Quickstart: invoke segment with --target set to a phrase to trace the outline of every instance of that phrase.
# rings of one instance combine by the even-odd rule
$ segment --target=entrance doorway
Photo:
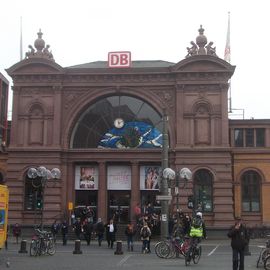
[[[94,190],[95,191],[83,190],[76,190],[75,197],[75,206],[74,211],[76,216],[77,214],[80,218],[86,206],[88,209],[88,210],[91,214],[91,220],[94,222],[98,221],[97,220],[97,203],[98,191]]]
[[[109,197],[108,204],[108,219],[109,219],[113,218],[116,222],[121,223],[128,223],[130,218],[130,191],[118,191],[112,190],[114,191],[108,191],[108,199]]]

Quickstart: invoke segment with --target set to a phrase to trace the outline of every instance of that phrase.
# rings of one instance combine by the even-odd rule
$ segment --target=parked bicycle
[[[54,255],[56,251],[54,240],[51,234],[52,233],[50,233],[46,231],[41,231],[40,229],[36,228],[35,229],[35,234],[32,238],[30,246],[30,256],[44,255],[45,254]]]
[[[192,260],[194,264],[198,264],[199,261],[201,256],[202,250],[201,244],[200,246],[198,240],[199,239],[191,238],[190,239],[190,245],[188,251],[186,252],[185,259],[185,264],[186,266],[190,265],[190,264]]]
[[[261,265],[263,265],[265,269],[270,269],[270,259],[268,260],[269,255],[270,257],[270,240],[267,240],[266,243],[265,247],[262,247],[258,258],[257,261],[257,268]],[[266,268],[266,266],[267,264],[268,268]]]
[[[155,252],[158,257],[163,258],[167,258],[165,259],[176,257],[174,256],[179,256],[184,257],[188,249],[189,245],[189,239],[190,238],[186,237],[182,239],[170,239],[163,241],[158,242],[155,246]]]

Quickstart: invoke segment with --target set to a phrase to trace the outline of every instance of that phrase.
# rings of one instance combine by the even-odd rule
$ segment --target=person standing
[[[55,243],[56,241],[56,236],[58,232],[59,228],[59,224],[56,223],[56,220],[55,220],[52,225],[51,227],[51,231],[54,241]]]
[[[149,253],[150,249],[150,244],[151,230],[148,225],[147,222],[144,222],[144,224],[140,231],[140,234],[142,242],[142,253]]]
[[[64,220],[61,225],[61,230],[63,242],[63,245],[66,245],[67,243],[68,228],[68,224],[67,224],[66,220]]]
[[[13,235],[15,238],[16,244],[18,244],[18,240],[21,235],[21,228],[19,224],[17,222],[13,228]]]
[[[82,231],[81,221],[80,218],[77,218],[73,226],[73,229],[75,233],[77,241],[78,240],[80,240],[80,236]]]
[[[102,241],[104,237],[104,230],[105,232],[104,224],[101,218],[98,218],[98,222],[95,224],[95,228],[96,234],[98,238],[98,245],[101,246]]]
[[[247,229],[243,223],[240,217],[236,217],[235,223],[229,230],[228,234],[227,234],[230,239],[231,237],[232,256],[232,260],[233,270],[244,270],[244,250],[249,238]]]
[[[127,241],[128,251],[133,251],[133,237],[136,231],[135,232],[134,225],[130,223],[129,223],[126,228],[125,231],[125,233],[127,237]]]
[[[115,224],[113,219],[110,219],[110,220],[106,227],[106,234],[108,246],[108,248],[111,248],[112,250],[115,240],[115,238],[117,229],[116,224]]]

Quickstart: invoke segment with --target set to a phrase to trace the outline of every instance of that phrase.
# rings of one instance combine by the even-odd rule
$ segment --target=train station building
[[[57,181],[48,180],[42,201],[44,208],[44,222],[50,224],[54,219],[70,214],[72,208],[80,206],[90,206],[95,212],[95,216],[106,220],[116,212],[120,213],[119,222],[135,221],[135,206],[150,202],[158,211],[161,203],[155,197],[160,194],[160,179],[162,164],[163,126],[166,117],[168,132],[168,166],[178,173],[183,168],[190,168],[193,178],[185,184],[183,179],[179,179],[179,194],[175,188],[176,181],[171,181],[168,186],[171,191],[170,211],[174,212],[177,207],[188,213],[193,211],[186,206],[188,201],[193,195],[194,207],[201,206],[207,226],[215,228],[229,227],[236,215],[253,224],[270,224],[270,208],[269,204],[270,182],[270,120],[230,120],[228,114],[228,96],[229,82],[236,68],[216,55],[215,50],[207,39],[201,26],[197,36],[184,59],[176,59],[175,63],[157,60],[133,61],[127,52],[110,54],[107,61],[99,61],[67,67],[63,67],[56,62],[57,56],[52,55],[40,32],[24,59],[6,70],[13,81],[13,96],[12,119],[6,171],[6,183],[9,187],[10,193],[9,215],[10,223],[18,222],[25,225],[36,224],[40,214],[37,203],[41,195],[40,189],[27,174],[29,168],[43,166],[49,169],[56,168],[61,169],[61,179]]]

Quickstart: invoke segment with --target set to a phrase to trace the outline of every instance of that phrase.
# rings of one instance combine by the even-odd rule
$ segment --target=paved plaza
[[[70,241],[67,246],[62,246],[61,242],[57,242],[57,250],[54,256],[45,255],[36,257],[30,257],[29,252],[30,243],[27,240],[27,247],[28,253],[19,253],[20,248],[20,244],[8,243],[8,250],[4,249],[0,250],[0,269],[7,269],[6,261],[10,262],[9,269],[18,270],[58,270],[63,269],[67,270],[86,269],[104,270],[111,269],[147,270],[158,269],[185,269],[186,267],[183,259],[179,258],[167,259],[161,259],[157,257],[154,251],[154,246],[155,242],[151,243],[152,250],[152,254],[141,254],[141,243],[137,241],[133,252],[127,252],[126,242],[123,242],[122,255],[114,255],[115,249],[108,249],[105,240],[100,248],[95,240],[88,247],[83,240],[81,246],[82,254],[72,254],[75,248],[74,241]],[[204,270],[210,270],[215,269],[224,270],[232,269],[231,264],[231,250],[229,240],[205,240],[202,244],[202,256],[198,265],[191,264],[188,268]],[[265,240],[261,239],[251,241],[249,247],[251,255],[245,257],[245,269],[256,269],[256,263],[261,247],[265,244]]]

